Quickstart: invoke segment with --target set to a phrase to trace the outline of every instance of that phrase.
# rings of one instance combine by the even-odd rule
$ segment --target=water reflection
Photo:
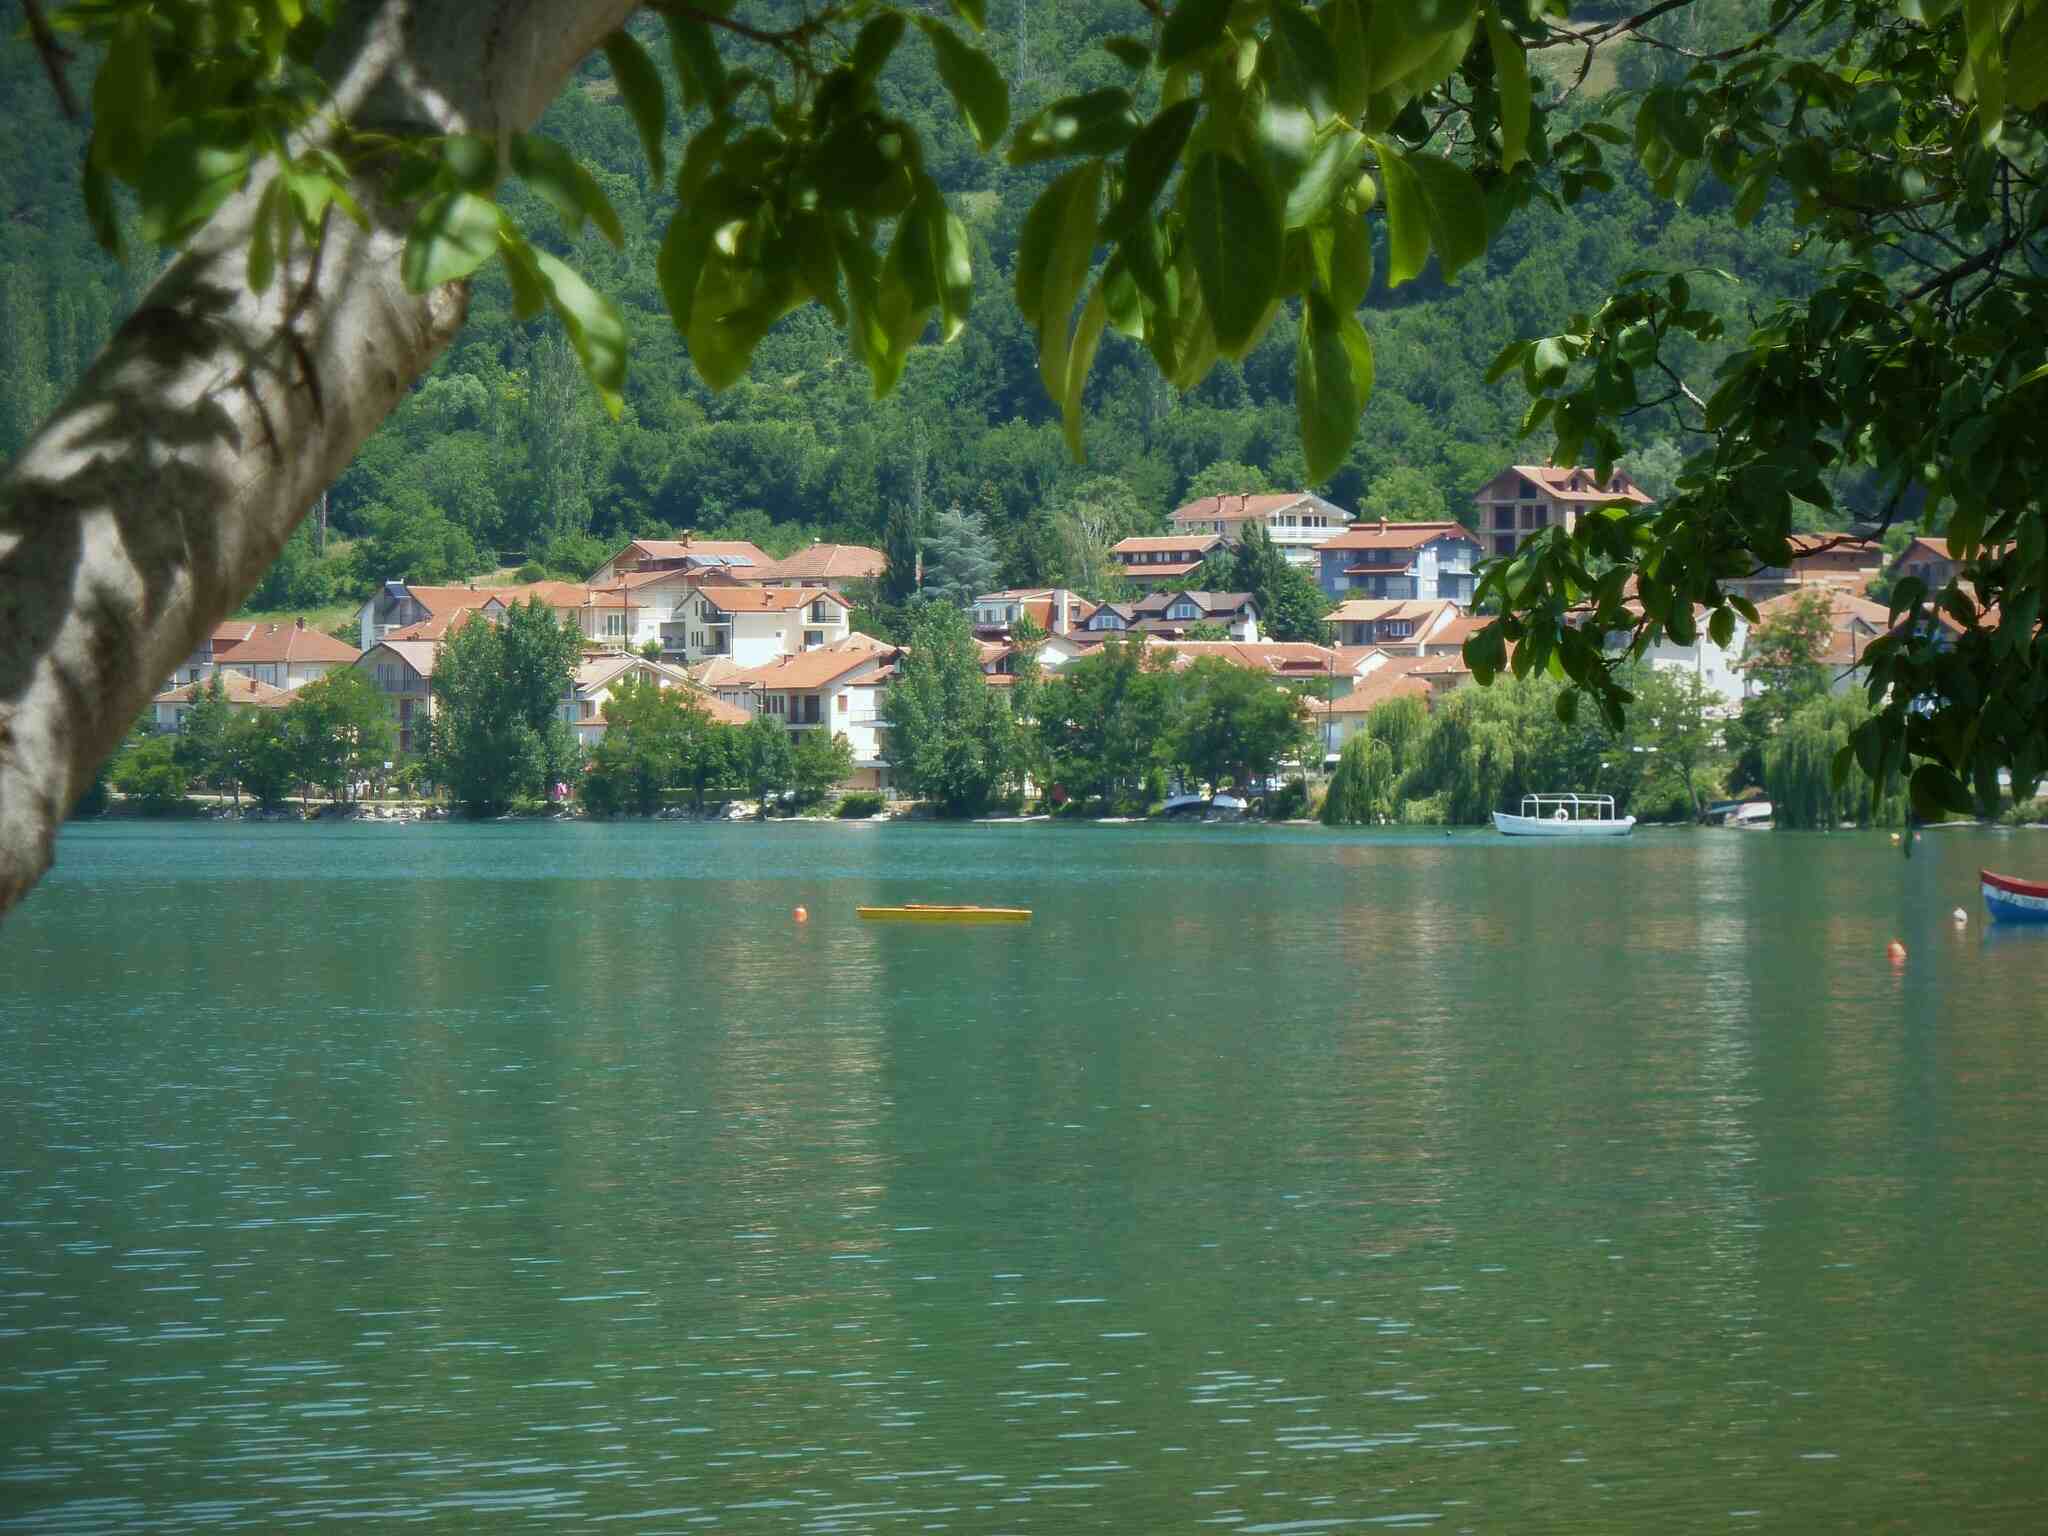
[[[2048,1146],[2040,996],[2048,949],[1948,924],[1999,839],[1948,833],[1905,866],[1876,839],[1657,834],[1622,848],[1535,850],[1484,840],[1209,829],[440,828],[83,830],[51,883],[0,933],[0,1045],[13,1069],[0,1116],[0,1527],[39,1530],[264,1528],[344,1522],[813,1530],[1512,1527],[1633,1530],[1675,1524],[2027,1526],[2038,1521],[2044,1323],[2035,1170]],[[1021,901],[1039,918],[1012,931],[863,926],[857,903],[947,899]]]

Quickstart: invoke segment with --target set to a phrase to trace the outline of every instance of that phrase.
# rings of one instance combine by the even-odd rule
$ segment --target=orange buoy
[[[794,921],[800,924],[808,921],[808,914],[806,908],[800,905],[793,909],[792,917]]]
[[[1886,952],[1889,960],[1895,964],[1903,963],[1907,957],[1906,947],[1899,941],[1895,939],[1888,944]]]

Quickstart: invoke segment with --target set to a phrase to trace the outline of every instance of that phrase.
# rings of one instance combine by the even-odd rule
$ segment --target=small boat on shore
[[[1980,869],[1981,890],[1989,914],[1995,922],[2048,923],[2048,883],[2028,881]]]
[[[1637,822],[1633,816],[1616,818],[1613,796],[1558,793],[1524,795],[1519,815],[1495,811],[1492,816],[1497,830],[1505,836],[1548,837],[1629,836]]]
[[[992,907],[965,905],[908,904],[894,907],[856,907],[857,914],[862,920],[982,924],[1029,922],[1033,914],[1031,909]]]

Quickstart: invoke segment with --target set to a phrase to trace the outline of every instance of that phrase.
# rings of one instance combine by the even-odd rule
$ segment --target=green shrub
[[[188,782],[186,770],[177,762],[177,738],[173,735],[157,735],[136,743],[123,752],[111,775],[113,785],[125,796],[136,799],[147,814],[163,815],[183,802]]]
[[[838,807],[837,816],[842,819],[868,818],[880,813],[884,805],[884,797],[878,792],[856,792],[843,797]]]
[[[518,568],[515,574],[515,581],[520,584],[536,583],[548,579],[548,570],[537,562],[529,561]]]
[[[1268,819],[1277,821],[1301,819],[1306,815],[1310,796],[1308,785],[1300,778],[1285,783],[1280,790],[1269,793],[1265,800],[1265,814]]]

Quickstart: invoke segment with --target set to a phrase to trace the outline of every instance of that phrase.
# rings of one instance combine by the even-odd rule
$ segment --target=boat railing
[[[1523,795],[1520,815],[1526,818],[1553,819],[1562,811],[1569,820],[1615,820],[1615,797],[1604,794],[1552,793]]]

